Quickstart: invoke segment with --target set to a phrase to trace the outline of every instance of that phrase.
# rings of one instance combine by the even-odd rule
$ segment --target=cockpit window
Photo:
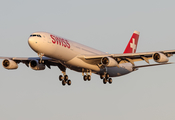
[[[30,37],[40,37],[42,36],[37,34],[34,34],[30,35]]]

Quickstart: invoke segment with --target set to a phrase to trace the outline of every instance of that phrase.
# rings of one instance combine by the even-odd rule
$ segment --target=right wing
[[[28,68],[30,66],[32,69],[37,70],[41,70],[45,69],[45,64],[50,70],[51,66],[57,66],[61,69],[59,70],[65,71],[66,68],[65,65],[63,65],[61,61],[56,59],[54,59],[47,57],[42,57],[42,64],[39,64],[40,58],[41,57],[0,57],[0,59],[4,59],[3,63],[2,63],[4,68],[9,69],[16,69],[18,68],[18,64],[20,63],[24,63]]]

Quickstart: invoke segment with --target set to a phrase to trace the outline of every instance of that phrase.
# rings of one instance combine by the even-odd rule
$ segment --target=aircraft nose
[[[34,49],[37,44],[37,40],[35,38],[31,37],[28,39],[28,43],[31,48]]]
[[[30,47],[32,46],[34,42],[33,38],[30,37],[28,40],[28,45],[29,43]]]

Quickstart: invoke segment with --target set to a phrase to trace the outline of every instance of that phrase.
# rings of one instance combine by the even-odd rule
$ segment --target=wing
[[[119,54],[111,54],[95,55],[85,55],[79,56],[79,58],[86,62],[90,64],[100,64],[102,59],[102,58],[107,57],[108,57],[112,58],[118,62],[118,64],[124,63],[128,63],[129,62],[133,64],[134,66],[134,62],[139,61],[146,61],[149,65],[149,60],[151,59],[155,59],[153,58],[153,54],[154,56],[156,52],[157,53],[160,55],[159,57],[161,57],[161,55],[162,55],[168,58],[169,57],[171,57],[174,53],[175,55],[175,50],[169,50],[165,51],[157,51],[151,52],[135,53]],[[161,63],[160,61],[159,63]]]
[[[38,60],[41,58],[37,57],[0,57],[0,59],[8,59],[16,61],[25,61]],[[53,60],[51,58],[47,57],[43,57],[43,60]]]
[[[39,63],[40,59],[40,57],[0,57],[0,59],[4,59],[9,61],[10,60],[16,62],[14,63],[12,61],[12,64],[15,64],[16,64],[16,65],[20,63],[24,63],[28,68],[31,61],[35,61],[37,65]],[[51,66],[57,66],[61,69],[59,70],[65,71],[66,66],[62,64],[62,62],[60,60],[47,57],[42,57],[42,64],[46,65],[50,70]],[[16,67],[13,68],[12,66],[12,68],[8,67],[10,68],[6,67],[8,68],[4,67],[7,69],[16,69]],[[32,69],[36,70],[40,70],[39,68],[35,69],[34,66]]]

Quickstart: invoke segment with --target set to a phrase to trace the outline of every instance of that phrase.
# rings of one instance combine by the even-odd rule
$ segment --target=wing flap
[[[157,66],[161,65],[174,64],[173,62],[168,62],[170,63],[165,63],[155,64],[147,65],[135,66],[132,68],[140,68],[144,67]]]

